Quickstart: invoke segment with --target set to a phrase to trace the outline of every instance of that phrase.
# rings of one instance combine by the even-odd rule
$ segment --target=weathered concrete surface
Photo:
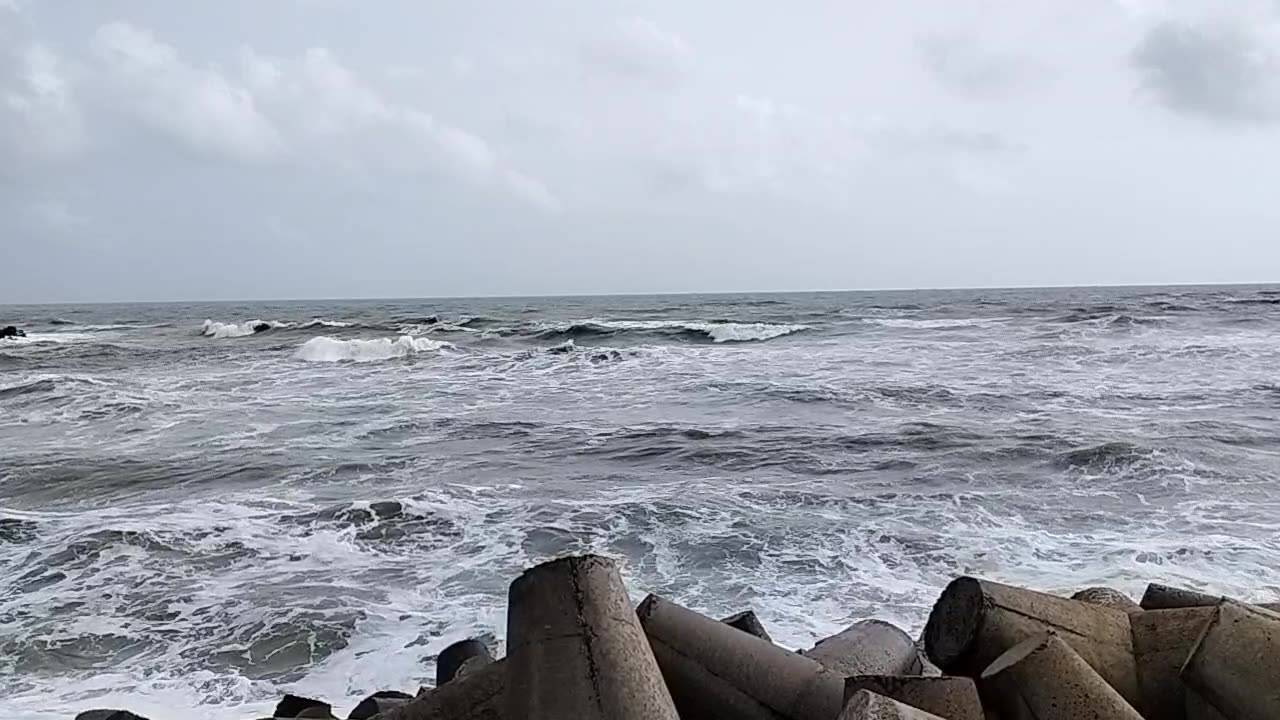
[[[902,703],[868,690],[859,690],[853,694],[837,720],[952,720]]]
[[[1181,676],[1186,684],[1229,720],[1273,720],[1280,717],[1280,614],[1255,606],[1224,599],[1215,608],[1182,669]]]
[[[806,650],[802,654],[843,675],[896,675],[919,674],[921,670],[919,653],[915,643],[904,631],[889,623],[877,620],[866,620],[854,624],[838,634],[819,641],[812,649]]]
[[[614,562],[604,557],[587,555],[558,559],[527,570],[510,586],[508,611],[507,710],[509,717],[529,720],[679,720],[673,701]],[[727,632],[747,635],[722,624]]]
[[[683,720],[817,720],[837,717],[843,705],[844,678],[815,661],[651,594],[636,611]]]
[[[1141,607],[1148,610],[1163,609],[1172,609],[1192,607],[1214,607],[1224,598],[1193,590],[1155,583],[1150,583],[1147,588],[1140,603]],[[1280,611],[1280,602],[1261,602],[1259,603],[1249,603],[1274,611]]]
[[[721,620],[725,624],[755,636],[764,640],[772,642],[772,639],[756,615],[753,610],[747,610],[727,617]]]
[[[506,690],[506,660],[499,660],[463,677],[457,677],[447,684],[420,694],[412,701],[383,713],[378,720],[506,720],[507,716],[504,705]]]
[[[464,665],[471,663],[468,669],[473,670],[482,665],[493,662],[492,656],[487,645],[481,639],[469,638],[454,643],[445,648],[439,655],[437,659],[436,686],[441,686],[455,678]]]
[[[1184,688],[1186,720],[1228,720],[1193,689]]]
[[[984,720],[984,712],[975,683],[970,677],[935,677],[886,675],[861,675],[847,678],[845,683],[846,703],[859,691],[866,690],[951,720]]]
[[[977,677],[998,657],[1023,641],[1052,629],[1132,705],[1141,703],[1133,654],[1129,613],[1118,610],[970,577],[961,577],[949,584],[933,608],[925,630],[926,647],[930,658],[946,673]]]
[[[1082,589],[1071,596],[1071,599],[1087,603],[1098,605],[1128,612],[1137,612],[1142,610],[1141,606],[1126,594],[1112,588],[1099,586]]]
[[[997,709],[1002,720],[1079,720],[1085,718],[1096,720],[1143,720],[1142,716],[1069,645],[1052,630],[1024,641],[1003,654],[982,673],[981,682],[984,697]]]
[[[1131,616],[1134,651],[1142,700],[1139,707],[1148,717],[1172,720],[1183,720],[1186,716],[1184,686],[1179,674],[1194,645],[1215,611],[1214,608],[1191,607],[1175,609],[1142,611]]]

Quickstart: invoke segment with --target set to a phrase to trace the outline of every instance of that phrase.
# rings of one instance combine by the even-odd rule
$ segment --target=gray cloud
[[[1151,27],[1132,54],[1132,62],[1141,75],[1143,87],[1163,105],[1173,111],[1227,122],[1268,123],[1280,122],[1280,56],[1273,41],[1254,28],[1214,22],[1193,23],[1176,21],[1163,21]]]

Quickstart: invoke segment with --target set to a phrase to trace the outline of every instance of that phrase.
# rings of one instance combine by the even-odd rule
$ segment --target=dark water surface
[[[503,636],[505,588],[522,567],[560,553],[590,549],[623,558],[633,592],[657,591],[714,614],[754,607],[779,642],[797,646],[872,614],[918,629],[941,586],[961,572],[1056,589],[1106,582],[1137,593],[1149,578],[1258,597],[1280,597],[1280,291],[1260,286],[601,298],[0,307],[0,324],[22,325],[29,338],[0,341],[0,714],[17,718],[65,718],[88,706],[123,706],[160,717],[265,714],[284,689],[321,696],[345,707],[371,690],[416,688],[445,644],[476,632]]]

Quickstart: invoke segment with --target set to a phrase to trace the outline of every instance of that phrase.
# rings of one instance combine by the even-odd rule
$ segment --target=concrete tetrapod
[[[1172,609],[1192,607],[1214,607],[1224,598],[1197,591],[1150,582],[1140,602],[1141,607],[1148,610],[1163,609]],[[1267,602],[1269,603],[1250,603],[1269,610],[1280,611],[1280,603]]]
[[[1186,716],[1187,702],[1184,693],[1184,685],[1179,675],[1184,664],[1204,628],[1214,613],[1214,608],[1191,607],[1174,609],[1142,611],[1131,616],[1134,652],[1142,698],[1141,707],[1146,716],[1170,720],[1183,720]]]
[[[823,720],[837,717],[843,704],[844,678],[819,663],[652,594],[636,609],[682,720]]]
[[[1136,612],[1142,609],[1139,604],[1127,595],[1113,588],[1102,586],[1084,588],[1072,595],[1071,599],[1102,606],[1109,607],[1127,612]]]
[[[463,677],[458,677],[444,685],[421,694],[406,704],[390,709],[378,716],[379,720],[504,720],[508,717],[504,707],[506,684],[506,660],[499,660]]]
[[[981,675],[982,692],[996,708],[1002,720],[1078,720],[1085,717],[1094,720],[1143,720],[1142,716],[1075,651],[1052,630],[1024,641],[997,658]]]
[[[877,620],[864,620],[849,627],[838,634],[819,641],[812,649],[803,651],[803,655],[819,662],[828,668],[843,675],[901,675],[920,674],[921,667],[918,648],[910,636],[892,624]]]
[[[1181,676],[1186,684],[1229,720],[1273,720],[1280,717],[1280,614],[1254,606],[1224,599],[1215,608],[1182,669]]]
[[[513,582],[509,591],[506,707],[509,717],[527,720],[678,720],[675,706],[614,563],[605,557],[587,555],[557,559],[529,569]],[[724,625],[726,632],[746,634]]]
[[[936,677],[886,675],[862,675],[847,678],[845,682],[846,703],[860,691],[866,690],[951,720],[984,720],[984,712],[975,683],[971,678],[950,676]]]
[[[902,703],[867,690],[858,690],[850,699],[837,720],[953,720],[948,717],[942,717]]]
[[[436,686],[441,686],[455,678],[464,665],[468,665],[469,670],[473,670],[483,664],[491,663],[493,659],[488,647],[483,641],[473,638],[469,638],[454,643],[445,648],[438,656],[437,663]]]
[[[746,610],[722,619],[721,622],[767,641],[773,642],[771,638],[761,622],[752,610]]]
[[[927,654],[945,673],[976,677],[999,656],[1026,639],[1053,630],[1132,705],[1140,702],[1133,652],[1129,614],[1123,611],[969,577],[962,577],[950,582],[934,606],[924,631]]]

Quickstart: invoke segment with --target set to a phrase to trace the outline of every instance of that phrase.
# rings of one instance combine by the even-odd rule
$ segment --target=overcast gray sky
[[[1280,279],[1280,0],[901,0],[502,1],[332,0],[0,0],[0,302],[402,296],[1256,281]]]

